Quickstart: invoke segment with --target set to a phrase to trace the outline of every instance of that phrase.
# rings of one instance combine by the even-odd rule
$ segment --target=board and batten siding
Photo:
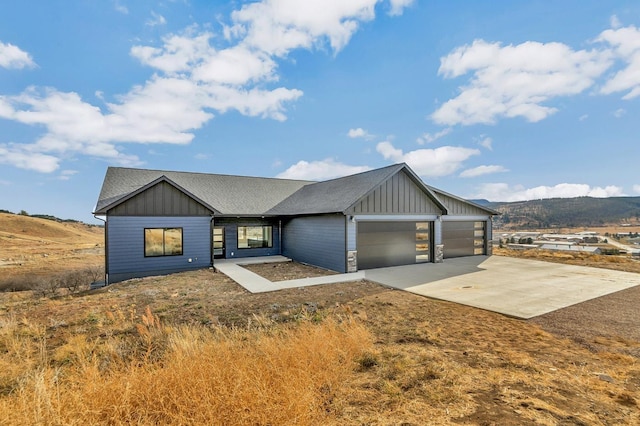
[[[208,267],[211,261],[210,246],[210,217],[132,217],[108,216],[108,280],[110,284],[128,279],[156,275],[162,275],[177,272]],[[174,256],[144,257],[144,228],[183,228],[183,254]]]
[[[283,247],[282,254],[296,261],[313,265],[339,272],[346,272],[346,234],[345,215],[332,215],[299,217],[288,220],[283,224]]]
[[[485,216],[485,218],[489,216],[486,210],[484,210],[469,203],[446,195],[447,194],[438,193],[437,196],[447,208],[449,215],[478,215]]]
[[[353,205],[347,212],[350,214],[442,214],[441,210],[415,182],[403,171],[392,176],[371,192]]]
[[[166,182],[160,182],[116,206],[109,210],[109,216],[207,216],[211,214],[210,210],[170,184]]]

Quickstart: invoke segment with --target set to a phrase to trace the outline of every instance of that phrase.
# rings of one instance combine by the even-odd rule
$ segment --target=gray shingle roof
[[[304,186],[314,182],[307,181],[266,178],[212,174],[166,171],[113,167],[109,167],[106,174],[95,210],[96,214],[105,214],[107,209],[125,198],[131,193],[164,176],[207,204],[223,215],[239,215],[250,216],[263,214]]]
[[[401,163],[353,175],[321,182],[212,174],[112,167],[108,168],[95,210],[95,214],[106,214],[106,211],[122,202],[134,193],[164,177],[177,185],[218,214],[231,216],[290,215],[336,213],[347,211],[351,206],[398,172],[404,169],[446,213],[447,209],[437,195],[443,194],[471,204],[465,200],[424,184],[406,164]],[[498,214],[490,209],[474,204],[475,206],[493,214]]]
[[[270,210],[267,214],[280,215],[333,213],[343,212],[373,189],[403,168],[404,164],[393,165],[353,175],[308,185],[299,190]]]

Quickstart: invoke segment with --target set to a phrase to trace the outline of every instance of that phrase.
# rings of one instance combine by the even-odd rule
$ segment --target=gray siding
[[[325,215],[323,216],[314,216],[293,218],[285,222],[283,228],[283,255],[297,261],[340,272],[346,272],[346,234],[345,215]]]
[[[108,214],[111,216],[207,216],[211,213],[207,208],[173,186],[166,182],[159,182],[159,183],[147,189],[139,194],[109,210]]]
[[[210,217],[131,217],[109,216],[108,221],[108,264],[109,284],[131,278],[165,274],[194,269],[204,268],[210,266]],[[178,227],[183,228],[183,254],[176,256],[144,257],[144,228],[170,228]]]
[[[347,226],[347,250],[352,251],[357,250],[357,226],[355,220],[347,220],[346,224]]]
[[[438,197],[447,208],[449,215],[480,215],[487,216],[487,211],[465,202],[446,195],[439,192]]]
[[[247,218],[215,218],[215,226],[224,226],[225,230],[225,258],[238,258],[275,255],[280,255],[280,242],[279,221],[275,219]],[[238,249],[238,226],[257,226],[260,225],[272,225],[272,233],[273,243],[271,248],[260,248]]]
[[[414,181],[403,171],[392,176],[374,190],[353,205],[348,211],[348,213],[361,214],[387,214],[391,213],[400,214],[441,214],[440,209]]]

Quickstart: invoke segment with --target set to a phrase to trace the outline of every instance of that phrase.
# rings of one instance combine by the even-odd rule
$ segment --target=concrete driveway
[[[525,319],[541,315],[552,311],[634,286],[640,285],[640,274],[587,267],[559,264],[498,256],[473,256],[446,260],[439,264],[428,263],[424,264],[366,270],[365,275],[366,279],[385,285],[429,297],[459,303]]]

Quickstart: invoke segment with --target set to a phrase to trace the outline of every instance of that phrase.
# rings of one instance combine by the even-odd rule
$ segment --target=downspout
[[[105,265],[104,276],[105,286],[109,285],[108,278],[108,228],[108,224],[106,219],[102,219],[98,217],[94,214],[94,218],[96,219],[104,222],[105,232]]]

